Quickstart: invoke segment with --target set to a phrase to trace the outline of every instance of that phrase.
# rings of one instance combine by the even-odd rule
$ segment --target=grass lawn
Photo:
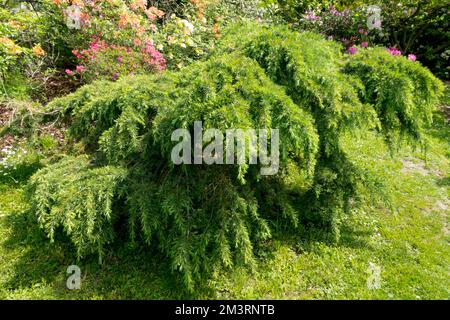
[[[435,124],[428,132],[430,143],[426,158],[420,150],[402,149],[393,158],[380,138],[369,133],[358,145],[353,137],[348,137],[346,144],[352,159],[369,170],[386,183],[393,210],[379,204],[368,205],[354,212],[344,223],[341,240],[335,245],[321,239],[315,231],[305,231],[293,236],[276,237],[258,250],[260,257],[256,272],[237,270],[218,273],[194,294],[184,293],[168,271],[168,267],[157,253],[146,249],[117,244],[105,259],[103,265],[99,265],[95,256],[78,262],[68,242],[61,241],[51,244],[36,227],[33,217],[26,213],[27,205],[23,196],[24,183],[15,184],[4,181],[0,186],[0,299],[173,299],[177,298],[234,299],[450,299],[450,277],[449,217],[450,211],[450,126],[439,115]],[[82,289],[76,292],[66,289],[67,267],[73,264],[80,266],[82,273]],[[379,269],[379,288],[368,289],[367,283],[374,273],[370,271],[369,265]]]

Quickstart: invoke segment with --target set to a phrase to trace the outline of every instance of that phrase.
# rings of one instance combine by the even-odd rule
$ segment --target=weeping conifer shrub
[[[402,56],[394,56],[386,53],[385,48],[376,48],[368,50],[364,50],[347,61],[344,70],[346,74],[359,78],[364,85],[364,90],[360,91],[360,100],[373,106],[380,121],[381,126],[380,131],[384,134],[389,146],[394,147],[399,145],[405,140],[412,144],[424,141],[423,128],[431,123],[433,114],[443,91],[443,84],[435,78],[432,73],[418,62],[412,62]]]
[[[326,40],[320,35],[308,32],[300,33],[291,32],[287,27],[264,27],[251,24],[238,26],[229,30],[219,49],[220,53],[238,50],[258,62],[272,81],[284,87],[287,93],[300,108],[307,111],[313,116],[320,139],[314,182],[311,189],[300,199],[298,211],[303,212],[304,223],[311,222],[331,231],[334,238],[338,240],[342,214],[348,214],[353,202],[360,200],[358,190],[361,186],[371,189],[370,193],[380,200],[387,200],[379,181],[353,164],[348,157],[341,142],[341,136],[346,131],[356,134],[358,129],[375,129],[384,135],[389,146],[393,149],[405,140],[413,145],[424,145],[423,127],[431,121],[443,89],[442,84],[430,71],[418,63],[411,62],[404,58],[391,56],[384,48],[364,50],[353,56],[342,54],[342,48],[338,43]]]
[[[337,43],[325,40],[321,35],[310,33],[296,33],[289,31],[287,27],[265,28],[250,25],[243,33],[240,26],[228,33],[224,40],[220,52],[240,50],[247,56],[257,61],[272,81],[284,87],[287,93],[300,109],[305,110],[314,117],[316,128],[319,134],[319,147],[316,168],[312,186],[307,193],[299,198],[295,210],[300,213],[303,223],[312,223],[325,230],[331,231],[330,235],[336,240],[339,238],[340,224],[343,214],[348,213],[350,209],[350,203],[358,200],[358,188],[362,185],[376,189],[380,185],[359,168],[354,166],[346,155],[340,142],[341,135],[347,131],[353,132],[360,128],[372,128],[377,126],[379,120],[372,106],[364,103],[359,99],[358,92],[363,90],[363,84],[358,78],[349,76],[342,72],[345,60]],[[245,34],[244,40],[237,34]],[[371,194],[381,195],[378,191]]]
[[[31,178],[27,190],[33,194],[33,210],[37,215],[39,223],[50,239],[54,240],[56,230],[61,227],[75,245],[79,257],[92,253],[98,253],[101,262],[105,245],[113,240],[113,234],[112,223],[115,216],[113,210],[117,188],[126,176],[127,171],[122,167],[108,166],[96,167],[86,155],[75,157],[67,157],[55,164],[41,170]]]
[[[377,182],[352,163],[339,139],[344,131],[354,132],[362,128],[377,129],[387,134],[401,130],[411,133],[406,127],[414,122],[415,130],[421,131],[421,121],[428,118],[434,106],[433,100],[423,109],[419,104],[424,98],[438,95],[439,83],[423,67],[401,60],[402,67],[393,64],[414,80],[425,75],[430,83],[416,86],[405,94],[411,96],[408,108],[413,108],[416,116],[395,123],[385,116],[389,101],[375,95],[377,82],[364,77],[361,69],[371,57],[358,56],[346,61],[337,45],[311,33],[298,34],[281,27],[250,25],[231,30],[215,54],[207,60],[196,63],[180,71],[155,75],[123,78],[117,82],[96,82],[53,102],[48,107],[70,124],[69,136],[85,145],[86,155],[66,158],[36,173],[28,184],[30,199],[41,226],[52,239],[57,229],[67,232],[77,249],[79,258],[96,251],[101,256],[106,245],[115,239],[118,217],[125,217],[130,238],[134,241],[157,247],[167,258],[176,274],[190,291],[202,279],[219,268],[239,265],[254,266],[254,246],[270,237],[274,231],[293,229],[313,223],[337,237],[341,216],[348,210],[351,200],[357,198],[357,189],[364,185],[379,194]],[[192,133],[195,121],[202,121],[204,130],[214,128],[224,132],[228,129],[280,129],[280,170],[275,176],[261,176],[261,165],[248,165],[248,153],[246,164],[226,165],[174,165],[170,157],[175,143],[170,140],[174,129],[186,129]],[[371,62],[375,71],[382,69],[381,62]],[[232,146],[225,145],[224,154]],[[421,136],[412,134],[416,141]],[[385,96],[390,92],[386,85]]]
[[[92,193],[94,198],[101,191],[93,187],[80,172],[95,173],[106,166],[117,170],[114,181],[120,181],[115,200],[122,199],[126,207],[131,238],[155,245],[171,260],[173,269],[179,271],[187,288],[191,288],[205,275],[221,266],[230,267],[236,264],[254,266],[253,246],[257,242],[271,236],[271,230],[260,203],[270,196],[274,198],[270,208],[297,225],[298,217],[289,200],[290,192],[299,193],[309,188],[314,172],[319,140],[312,116],[297,106],[281,87],[273,83],[256,62],[238,53],[228,54],[195,64],[179,73],[168,73],[158,76],[126,78],[116,83],[100,82],[82,88],[73,94],[53,102],[49,107],[60,111],[71,124],[69,132],[72,138],[83,141],[95,159],[86,171],[80,171],[76,164],[79,158],[71,158],[66,162],[60,162],[36,174],[30,184],[33,203],[42,227],[51,237],[56,226],[63,226],[70,235],[81,256],[101,243],[100,239],[90,243],[87,231],[83,231],[84,221],[92,215],[98,223],[103,223],[104,209],[98,206],[86,208],[85,194],[73,191],[74,183],[58,182],[58,177],[65,178],[58,169],[64,167],[69,174],[78,175],[85,191]],[[171,160],[173,144],[171,137],[173,130],[184,128],[192,132],[194,121],[203,121],[203,129],[216,128],[224,132],[228,129],[241,129],[278,128],[280,133],[280,177],[261,176],[259,165],[196,165],[174,166]],[[91,211],[85,216],[78,214],[79,228],[66,229],[66,224],[73,224],[71,212],[68,218],[61,217],[61,212],[70,211],[66,205]],[[53,189],[72,194],[69,200],[80,204],[69,203],[65,196],[52,197]],[[286,186],[282,177],[297,177],[297,184]],[[271,189],[261,190],[258,185],[264,180],[270,180]],[[275,200],[277,194],[287,200],[279,204]],[[109,178],[109,171],[107,177],[96,176],[94,182]],[[109,227],[113,226],[114,216],[110,216]],[[110,236],[101,241],[108,243]],[[121,170],[126,170],[125,180]],[[45,186],[56,184],[52,189]],[[48,204],[47,198],[55,199]],[[230,146],[225,145],[225,154]],[[103,247],[98,246],[100,254]]]

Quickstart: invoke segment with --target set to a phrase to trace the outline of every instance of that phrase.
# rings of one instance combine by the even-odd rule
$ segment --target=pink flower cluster
[[[403,53],[399,50],[395,48],[387,48],[387,50],[391,55],[396,56],[401,56],[402,54]],[[415,62],[417,59],[416,55],[412,54],[410,54],[407,56],[408,60]]]
[[[417,57],[413,54],[409,54],[408,56],[408,60],[413,61],[413,62],[417,60]]]
[[[387,50],[391,55],[396,56],[400,56],[402,55],[401,51],[395,48],[388,48]]]
[[[358,50],[357,47],[353,46],[349,48],[348,51],[349,54],[352,55],[356,54]]]
[[[158,71],[162,71],[165,69],[166,65],[166,61],[162,54],[149,42],[146,42],[145,48],[142,48],[142,51],[148,55],[149,55],[149,58],[146,58],[145,61],[150,64],[153,65],[157,66]]]
[[[108,44],[104,41],[102,41],[97,38],[89,44],[89,49],[85,49],[80,52],[79,50],[73,50],[72,53],[77,57],[79,61],[83,63],[87,63],[90,60],[94,60],[96,57],[97,53],[98,53],[109,48]],[[117,49],[117,47],[113,45],[111,48]]]
[[[139,42],[130,47],[124,46],[119,46],[105,42],[96,38],[90,43],[88,48],[81,51],[75,50],[72,53],[77,57],[79,64],[75,70],[66,69],[66,74],[71,75],[84,73],[86,77],[91,77],[98,78],[98,76],[103,75],[115,80],[121,75],[131,74],[144,71],[151,72],[158,72],[163,71],[166,67],[166,61],[162,54],[156,49],[149,40],[143,45]]]

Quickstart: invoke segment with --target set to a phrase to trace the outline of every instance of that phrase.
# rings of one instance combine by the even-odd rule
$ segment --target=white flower
[[[190,34],[194,32],[194,25],[188,21],[184,19],[180,21],[184,24],[184,25],[187,34]]]

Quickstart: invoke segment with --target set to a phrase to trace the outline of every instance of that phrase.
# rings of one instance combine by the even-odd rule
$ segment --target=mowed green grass
[[[402,149],[393,157],[380,138],[371,133],[359,141],[350,136],[346,138],[346,145],[353,161],[364,167],[385,183],[387,194],[391,197],[392,209],[376,203],[360,208],[344,221],[341,239],[337,244],[326,242],[314,229],[282,237],[276,236],[258,250],[259,264],[253,273],[241,269],[219,272],[194,293],[188,294],[180,288],[163,259],[157,252],[118,243],[111,248],[103,264],[99,265],[95,256],[78,262],[70,245],[64,238],[53,244],[48,241],[36,226],[33,216],[27,213],[27,205],[23,193],[24,182],[17,184],[6,182],[0,185],[0,299],[174,299],[178,298],[229,299],[450,299],[450,249],[449,245],[450,183],[450,126],[438,115],[435,125],[428,131],[429,147],[426,157],[420,150]],[[66,289],[67,267],[76,263],[82,270],[82,289],[73,291]],[[372,274],[369,268],[370,263],[380,269],[379,288],[369,288],[367,283]]]

